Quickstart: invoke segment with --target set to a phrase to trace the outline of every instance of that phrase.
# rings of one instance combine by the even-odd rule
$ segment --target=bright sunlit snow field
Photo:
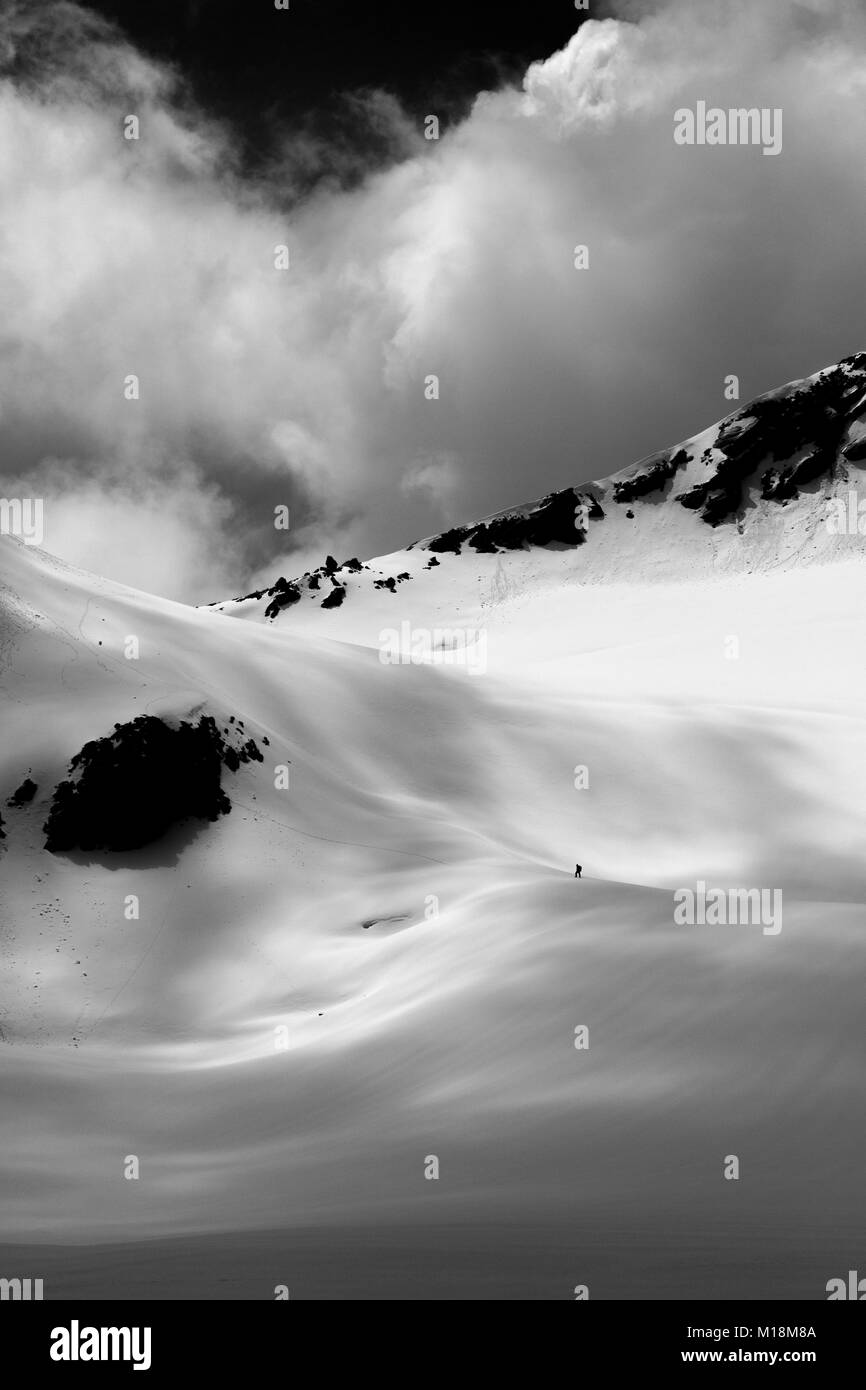
[[[278,1281],[299,1297],[571,1298],[578,1283],[594,1297],[823,1297],[826,1280],[853,1267],[863,1248],[864,1075],[866,573],[856,536],[808,551],[779,562],[781,521],[756,522],[734,564],[735,528],[712,529],[662,503],[597,524],[586,547],[443,556],[431,572],[420,548],[370,563],[383,573],[412,572],[395,594],[359,585],[333,613],[306,603],[266,624],[256,603],[195,610],[84,574],[14,540],[0,540],[0,789],[4,802],[29,772],[40,790],[29,807],[3,811],[0,1042],[3,1127],[0,1228],[54,1290],[111,1287],[115,1296],[271,1297]],[[82,744],[145,712],[176,720],[203,712],[240,718],[265,758],[222,777],[233,811],[136,854],[48,854],[41,831],[53,788]],[[783,890],[784,927],[674,925],[672,889],[697,883]],[[407,620],[414,628],[467,627],[483,639],[486,667],[381,662],[380,633]],[[726,1156],[739,1156],[740,1180],[724,1180]],[[128,1154],[141,1163],[137,1182],[122,1176]],[[129,894],[140,898],[140,920],[124,917]],[[139,660],[123,656],[128,635],[139,637]],[[290,768],[288,790],[273,785],[279,764]],[[439,1181],[424,1179],[431,1155],[439,1159]],[[82,1246],[113,1242],[111,1257]]]

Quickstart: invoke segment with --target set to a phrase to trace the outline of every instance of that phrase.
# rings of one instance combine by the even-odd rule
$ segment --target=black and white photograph
[[[581,1336],[605,1304],[692,1305],[669,1361],[816,1361],[812,1305],[866,1300],[866,4],[861,0],[566,0],[500,6],[453,0],[0,0],[0,1299],[4,1329],[36,1302],[73,1304],[31,1364],[118,1359],[163,1374],[142,1329],[149,1304],[335,1301],[571,1301]],[[735,1333],[733,1311],[766,1304],[790,1305],[782,1340]]]

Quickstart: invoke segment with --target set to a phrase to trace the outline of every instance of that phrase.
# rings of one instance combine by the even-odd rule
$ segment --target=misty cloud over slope
[[[427,142],[385,94],[358,103],[358,121],[395,130],[384,166],[350,189],[328,182],[304,197],[291,181],[245,170],[233,132],[196,107],[180,79],[74,3],[52,9],[4,0],[0,134],[3,318],[0,424],[4,494],[46,497],[46,547],[70,560],[192,602],[338,553],[369,555],[528,496],[606,474],[723,414],[724,375],[738,373],[744,398],[859,349],[863,338],[855,286],[863,282],[865,190],[855,175],[866,134],[866,15],[854,4],[680,4],[622,7],[619,18],[590,19],[563,50],[529,67],[523,86],[480,95],[469,117]],[[684,149],[672,141],[674,109],[700,101],[783,109],[784,147],[774,160],[751,148]],[[289,536],[272,528],[274,505],[292,507]],[[138,114],[140,140],[123,140],[123,119]],[[290,247],[290,270],[274,269],[274,246]],[[589,270],[574,270],[574,245],[589,246]],[[124,378],[139,376],[140,400],[124,399]],[[424,378],[439,376],[439,400],[425,400]],[[146,542],[158,526],[162,550],[157,558]]]

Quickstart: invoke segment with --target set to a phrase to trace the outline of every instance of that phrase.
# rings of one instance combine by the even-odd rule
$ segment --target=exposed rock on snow
[[[159,839],[172,826],[189,819],[213,821],[231,810],[231,803],[221,787],[221,766],[235,772],[241,763],[263,758],[252,739],[238,751],[226,744],[212,717],[203,715],[196,726],[182,721],[176,728],[153,716],[140,716],[126,724],[116,724],[113,734],[86,744],[70,761],[70,778],[56,787],[45,826],[46,847],[52,854],[76,849],[111,851],[138,849]]]
[[[601,1297],[621,1298],[628,1264],[633,1296],[822,1298],[828,1270],[846,1269],[862,1206],[864,995],[866,536],[825,526],[828,499],[850,501],[863,476],[862,358],[855,358],[807,403],[732,416],[670,454],[464,528],[458,552],[438,554],[424,541],[361,565],[330,566],[241,601],[196,610],[87,574],[10,538],[0,538],[4,800],[29,766],[41,788],[76,782],[101,761],[109,800],[90,795],[81,826],[57,824],[66,843],[114,842],[118,762],[136,785],[142,764],[107,732],[184,722],[205,825],[170,863],[156,850],[121,864],[46,852],[35,812],[9,811],[0,871],[6,1145],[0,1175],[0,1221],[16,1240],[127,1241],[131,1265],[161,1236],[240,1232],[250,1241],[250,1297],[261,1296],[261,1233],[274,1231],[277,1278],[303,1230],[320,1253],[341,1230],[364,1258],[345,1291],[369,1295],[370,1251],[385,1247],[396,1277],[429,1291],[422,1224],[455,1270],[454,1229],[472,1282],[476,1247],[495,1242],[486,1288],[505,1297],[567,1296],[578,1278]],[[676,924],[673,893],[701,882],[784,894],[783,931]],[[438,631],[484,643],[484,670],[434,659]],[[383,662],[382,633],[404,626],[430,660]],[[741,1153],[747,1177],[720,1207],[723,1155]],[[118,1182],[119,1154],[145,1154],[149,1181]],[[527,1272],[527,1251],[549,1250],[555,1232],[562,1260]],[[222,770],[238,758],[230,815],[221,814]],[[431,1150],[442,1159],[442,1183],[425,1184],[422,1163]],[[122,657],[128,633],[140,637],[140,660]],[[509,1246],[500,1235],[518,1211],[523,1223]],[[306,1254],[289,1275],[308,1291]],[[630,502],[619,505],[616,486],[636,477]],[[695,510],[675,500],[705,484]],[[701,513],[736,502],[716,526]],[[218,736],[199,714],[223,710]],[[124,917],[126,895],[140,899],[140,917]],[[576,1027],[587,1028],[591,1047],[575,1050]],[[809,384],[774,392],[784,403]],[[342,588],[341,606],[319,611]]]
[[[866,354],[858,353],[801,381],[795,381],[751,401],[699,435],[583,487],[571,487],[410,544],[406,549],[364,564],[355,559],[339,566],[331,555],[317,572],[291,582],[281,578],[272,588],[213,606],[223,613],[247,617],[261,613],[270,622],[291,608],[293,627],[306,618],[308,590],[318,588],[321,578],[339,579],[348,600],[374,589],[396,593],[399,583],[425,576],[439,564],[438,555],[458,556],[543,553],[564,548],[575,553],[574,578],[580,582],[687,577],[717,569],[749,571],[830,560],[845,550],[822,533],[823,503],[844,496],[866,461]],[[745,543],[721,550],[706,532],[724,535],[728,525]],[[627,539],[615,524],[620,504],[628,507],[621,515],[636,523]],[[419,570],[412,562],[420,551],[427,560]],[[794,516],[790,507],[802,501],[805,508]],[[266,595],[271,600],[262,611],[256,605]],[[775,519],[784,512],[792,515],[781,524]],[[334,608],[332,600],[318,606]]]
[[[34,797],[38,789],[36,784],[28,776],[7,801],[8,808],[16,808],[28,804]]]

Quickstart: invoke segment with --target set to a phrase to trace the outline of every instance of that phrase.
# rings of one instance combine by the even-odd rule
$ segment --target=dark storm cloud
[[[736,372],[744,398],[866,345],[859,298],[866,191],[859,176],[866,126],[866,24],[859,6],[840,3],[676,3],[584,24],[566,48],[529,68],[523,86],[480,96],[468,117],[429,142],[385,94],[366,95],[354,114],[376,128],[382,166],[347,188],[334,152],[335,180],[305,192],[304,163],[327,158],[308,131],[266,177],[244,178],[228,128],[195,109],[175,73],[138,53],[105,24],[73,6],[3,3],[4,75],[0,89],[0,308],[0,429],[5,495],[46,495],[46,545],[74,561],[174,596],[209,599],[332,553],[369,555],[548,489],[602,475],[727,413],[722,379]],[[673,143],[673,111],[697,103],[783,109],[784,150],[771,160],[754,148],[684,148]],[[279,501],[294,509],[290,548],[269,523]],[[121,122],[131,111],[141,118],[141,140],[124,141]],[[290,246],[291,270],[274,270],[274,246]],[[127,374],[140,376],[141,400],[123,399]],[[589,246],[590,269],[573,269],[575,244]],[[425,399],[425,377],[440,377],[440,399]]]

